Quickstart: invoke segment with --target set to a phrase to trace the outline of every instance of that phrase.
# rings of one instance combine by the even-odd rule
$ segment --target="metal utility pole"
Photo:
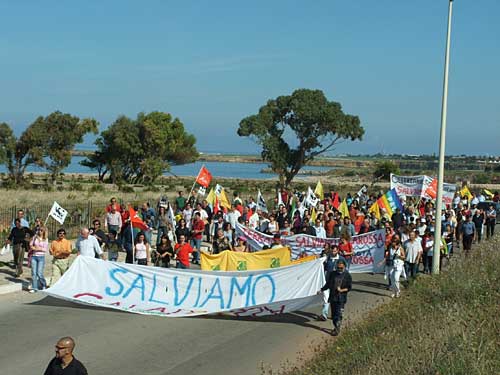
[[[442,216],[443,188],[444,172],[445,150],[446,127],[447,113],[448,86],[449,64],[450,45],[451,33],[453,0],[449,0],[447,35],[444,74],[442,105],[440,137],[439,154],[439,165],[437,191],[436,207],[435,216],[436,214],[435,222],[436,224],[435,229],[432,274],[439,274],[441,237]]]

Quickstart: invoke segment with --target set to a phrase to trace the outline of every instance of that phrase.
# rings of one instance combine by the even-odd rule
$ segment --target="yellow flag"
[[[215,203],[215,197],[216,199],[214,188],[212,187],[209,193],[206,198],[207,202],[213,206]]]
[[[380,210],[379,206],[377,202],[374,202],[370,208],[369,208],[368,212],[370,213],[374,213],[375,217],[378,219],[382,218],[381,217]]]
[[[467,198],[467,200],[470,200],[472,197],[472,195],[470,191],[467,186],[464,186],[460,191],[461,196]]]
[[[492,192],[486,189],[483,190],[486,195],[490,198],[492,198],[494,195]]]
[[[224,189],[222,189],[221,192],[218,197],[219,199],[219,203],[221,207],[231,208],[231,204],[228,199]]]
[[[317,215],[315,207],[312,208],[311,217],[311,221],[313,224],[316,220]]]
[[[320,180],[318,180],[315,190],[314,189],[314,194],[322,200],[324,199],[324,192],[323,187]]]
[[[350,217],[349,212],[348,206],[345,198],[340,205],[339,208],[340,213],[341,213],[343,218],[346,217]]]

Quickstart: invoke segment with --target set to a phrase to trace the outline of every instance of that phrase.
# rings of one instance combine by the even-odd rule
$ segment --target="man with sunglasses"
[[[53,256],[52,261],[52,275],[50,280],[49,285],[53,285],[69,268],[69,258],[71,254],[72,250],[72,246],[71,241],[66,239],[66,234],[65,229],[62,228],[57,231],[57,239],[52,241],[49,252]]]
[[[89,375],[83,364],[73,356],[73,352],[75,345],[74,340],[70,337],[64,337],[59,340],[55,346],[55,357],[52,359],[43,375],[69,374],[72,375]]]

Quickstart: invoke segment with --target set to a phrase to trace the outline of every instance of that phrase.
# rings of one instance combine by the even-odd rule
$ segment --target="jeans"
[[[495,219],[488,221],[486,225],[487,225],[486,232],[487,230],[487,239],[488,239],[494,235],[495,223],[496,225]]]
[[[405,268],[407,276],[408,277],[416,278],[416,276],[418,272],[419,265],[420,264],[416,263],[405,262]]]
[[[145,230],[147,231],[143,231],[145,238],[150,245],[152,242],[152,230]]]
[[[185,265],[179,261],[177,261],[176,264],[176,268],[181,269],[188,269],[188,266]]]
[[[482,226],[478,227],[476,227],[476,231],[477,243],[479,244],[481,242],[482,236]]]
[[[192,239],[191,242],[191,246],[192,246],[194,250],[192,254],[193,256],[192,262],[199,262],[200,256],[201,242],[203,241],[200,239]]]
[[[463,235],[463,250],[467,252],[471,250],[472,243],[473,239],[473,234],[469,235]]]
[[[343,302],[337,302],[331,301],[332,320],[333,322],[334,327],[338,330],[340,329],[343,316],[343,314],[345,303]]]
[[[31,262],[32,285],[32,289],[35,290],[43,289],[47,286],[44,276],[45,256],[33,256]]]
[[[133,251],[132,244],[128,243],[126,243],[125,242],[124,247],[126,251],[126,258],[125,262],[131,264],[133,263]]]
[[[347,265],[346,263],[346,268],[349,272],[352,261],[352,256],[351,257],[347,257],[345,258]]]

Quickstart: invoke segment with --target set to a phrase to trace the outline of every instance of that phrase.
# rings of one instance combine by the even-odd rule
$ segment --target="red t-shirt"
[[[340,243],[338,247],[340,252],[344,258],[348,258],[352,257],[352,254],[350,255],[344,255],[347,253],[352,253],[352,248],[353,249],[351,242],[346,242],[348,243]]]
[[[190,263],[189,262],[189,254],[193,253],[193,248],[187,243],[182,244],[184,245],[178,244],[176,244],[174,248],[176,252],[177,260],[184,265],[188,267],[189,267]]]
[[[201,219],[199,220],[195,220],[193,223],[193,228],[192,226],[193,234],[193,238],[198,240],[201,239],[202,239],[204,230],[205,230],[205,223]],[[200,232],[193,232],[195,231],[202,231]]]

